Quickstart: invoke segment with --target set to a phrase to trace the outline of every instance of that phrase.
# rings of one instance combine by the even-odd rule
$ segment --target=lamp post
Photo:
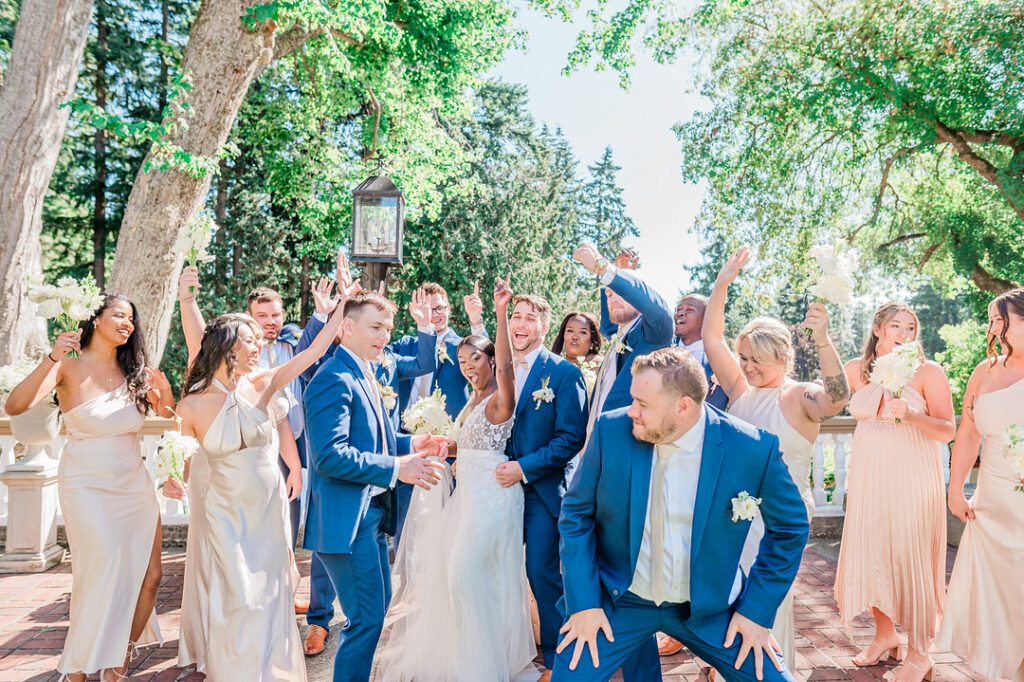
[[[350,258],[354,263],[363,264],[367,288],[375,290],[386,278],[389,265],[401,265],[404,218],[404,197],[389,177],[381,175],[375,175],[366,179],[353,190],[353,228]]]

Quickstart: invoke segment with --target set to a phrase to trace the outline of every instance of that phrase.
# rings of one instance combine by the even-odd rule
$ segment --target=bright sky
[[[622,167],[618,177],[629,212],[641,235],[630,244],[641,256],[641,273],[674,307],[679,289],[686,289],[689,281],[683,267],[700,261],[697,237],[690,232],[703,196],[703,187],[685,184],[681,178],[682,151],[671,126],[687,120],[703,101],[698,94],[684,92],[693,85],[686,65],[659,66],[643,54],[638,58],[629,92],[621,90],[616,74],[588,69],[566,77],[560,74],[579,29],[535,12],[522,10],[518,21],[531,35],[526,53],[514,52],[490,75],[529,86],[530,108],[538,124],[546,123],[552,128],[561,127],[581,163],[581,171],[599,159],[607,145],[612,145],[615,162]]]

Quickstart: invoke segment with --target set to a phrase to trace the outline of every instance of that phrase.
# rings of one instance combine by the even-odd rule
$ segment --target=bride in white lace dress
[[[531,626],[524,560],[522,486],[502,487],[495,478],[495,467],[506,460],[505,449],[512,427],[515,404],[515,386],[506,310],[513,295],[506,281],[498,280],[494,294],[497,322],[497,346],[480,337],[468,337],[459,346],[458,359],[461,370],[473,389],[473,396],[460,415],[457,442],[457,487],[449,497],[450,486],[439,485],[430,491],[418,491],[412,500],[393,572],[400,580],[386,624],[391,634],[380,654],[379,675],[384,681],[457,682],[536,680],[540,674],[531,662],[536,652]]]

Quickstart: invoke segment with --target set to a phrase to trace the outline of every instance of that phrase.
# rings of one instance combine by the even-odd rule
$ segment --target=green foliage
[[[639,236],[639,232],[632,220],[627,214],[622,188],[617,185],[616,176],[621,167],[614,163],[612,150],[610,146],[604,150],[602,158],[594,164],[587,167],[591,178],[582,188],[582,196],[579,234],[583,240],[594,243],[602,253],[616,253],[623,240],[630,236]]]
[[[943,367],[947,373],[952,391],[955,411],[960,412],[966,387],[971,375],[977,366],[986,356],[986,324],[974,321],[967,321],[957,324],[947,324],[938,330],[939,335],[946,345],[945,350],[936,354],[935,358]]]
[[[923,272],[953,291],[969,280],[977,289],[995,293],[1024,280],[1024,54],[1024,9],[1012,0],[921,1],[883,0],[704,0],[694,5],[655,0],[629,0],[615,6],[599,2],[569,59],[571,68],[591,61],[622,71],[629,70],[637,48],[649,50],[660,62],[673,58],[686,46],[702,54],[701,92],[712,105],[676,129],[684,150],[684,176],[687,181],[707,180],[709,187],[701,218],[706,230],[758,246],[760,260],[774,265],[763,277],[792,285],[806,277],[805,251],[815,243],[841,236],[861,246],[866,259],[892,278],[893,273]],[[538,3],[552,10],[577,4],[564,0]]]

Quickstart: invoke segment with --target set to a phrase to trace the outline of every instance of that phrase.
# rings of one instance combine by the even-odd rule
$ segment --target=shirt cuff
[[[319,312],[314,312],[313,318],[321,322],[325,323],[329,320],[327,314]]]
[[[394,488],[398,480],[399,470],[399,462],[396,456],[394,460],[394,468],[392,476],[391,481],[388,487],[390,488]]]
[[[525,472],[523,472],[522,475],[522,481],[524,484],[528,484],[529,482],[525,474]]]
[[[417,328],[418,332],[431,335],[436,335],[436,331],[434,327],[424,327],[418,326]]]
[[[600,279],[601,284],[607,286],[611,284],[617,274],[617,267],[613,265],[609,265],[605,271],[602,275]]]
[[[484,325],[478,326],[471,326],[471,334],[484,338],[488,338],[488,334]]]

